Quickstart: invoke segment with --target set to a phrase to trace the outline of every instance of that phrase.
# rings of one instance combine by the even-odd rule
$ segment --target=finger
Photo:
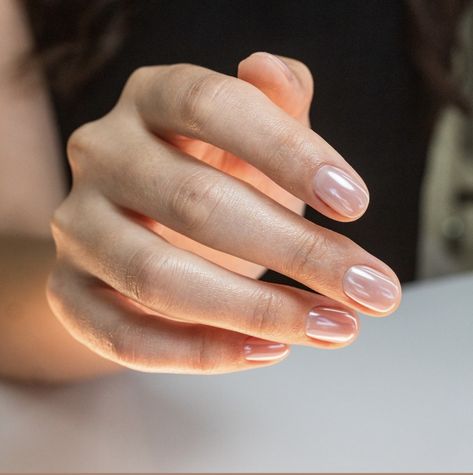
[[[102,127],[101,138],[106,161],[113,160],[116,166],[107,173],[96,173],[101,177],[100,190],[114,203],[148,217],[209,247],[280,272],[331,298],[371,315],[385,315],[395,310],[400,302],[401,292],[397,277],[387,265],[364,250],[348,238],[310,222],[285,208],[251,186],[179,151],[141,128],[127,123],[122,133],[116,123],[110,130]],[[127,143],[116,142],[116,133],[127,136]]]
[[[309,69],[301,62],[293,59],[264,52],[256,52],[240,62],[238,66],[238,77],[260,89],[274,103],[305,125],[309,126],[309,112],[313,94],[313,80]]]
[[[56,240],[65,243],[75,266],[99,278],[122,294],[162,315],[183,320],[226,329],[273,341],[331,348],[348,344],[356,338],[358,331],[358,320],[355,313],[342,305],[320,295],[294,288],[257,281],[229,271],[194,254],[175,247],[114,209],[112,205],[96,197],[93,203],[80,205],[82,214],[86,208],[88,219],[95,223],[94,231],[78,222],[80,218],[74,218],[74,213],[68,212],[68,223],[59,223],[57,217],[54,225]]]
[[[365,211],[369,199],[366,187],[360,177],[337,152],[313,131],[303,125],[269,100],[259,89],[242,80],[214,72],[202,67],[181,64],[154,68],[144,68],[134,75],[127,88],[130,93],[125,96],[133,98],[133,110],[137,111],[148,128],[170,142],[177,134],[199,139],[230,152],[258,168],[282,187],[329,217],[345,221],[356,219]]]
[[[246,370],[275,364],[283,360],[289,353],[289,347],[281,343],[266,341],[246,335],[203,325],[178,322],[147,313],[139,309],[130,301],[95,279],[77,274],[62,262],[51,275],[48,285],[48,298],[53,310],[63,324],[74,337],[93,351],[110,360],[122,365],[139,371],[198,374],[214,374]]]

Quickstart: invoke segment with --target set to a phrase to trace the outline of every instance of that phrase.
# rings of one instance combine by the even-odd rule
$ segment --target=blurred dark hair
[[[87,82],[114,54],[126,35],[129,18],[134,1],[128,0],[22,0],[32,32],[34,41],[33,49],[23,61],[23,66],[27,66],[35,61],[39,61],[45,70],[52,88],[65,97]]]
[[[466,97],[452,75],[452,50],[457,45],[459,24],[463,13],[470,0],[407,0],[408,18],[408,33],[409,49],[414,65],[421,75],[425,84],[432,94],[437,106],[447,103],[452,103],[465,113],[469,112],[471,107],[470,99]]]
[[[132,0],[23,0],[35,40],[35,46],[29,57],[40,61],[46,70],[52,87],[63,95],[75,90],[88,81],[115,52],[126,34],[129,17],[137,2]],[[413,62],[437,106],[447,102],[455,104],[464,112],[470,111],[470,103],[453,79],[451,68],[451,52],[456,43],[456,35],[460,18],[469,0],[405,0],[407,13],[406,38]]]

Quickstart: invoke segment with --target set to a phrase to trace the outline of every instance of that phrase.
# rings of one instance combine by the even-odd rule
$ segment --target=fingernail
[[[332,343],[345,343],[353,339],[358,334],[358,323],[355,315],[345,310],[329,307],[319,306],[312,309],[308,315],[306,325],[306,334],[310,337],[319,340]]]
[[[266,52],[258,52],[253,54],[256,54],[263,55],[269,59],[280,68],[283,73],[285,74],[288,79],[288,80],[292,80],[293,76],[293,74],[291,70],[286,63],[276,56],[270,53]]]
[[[335,166],[325,165],[319,169],[314,178],[313,184],[316,195],[326,204],[339,213],[347,217],[353,218],[361,215],[368,206],[369,198],[368,192],[348,174]]]
[[[288,354],[289,350],[288,346],[284,344],[260,339],[254,337],[250,337],[245,341],[244,348],[245,358],[249,361],[270,361],[279,359]]]
[[[391,310],[396,304],[401,292],[400,287],[385,275],[367,266],[359,265],[348,269],[343,278],[343,284],[344,292],[352,299],[370,309],[381,312],[385,312]]]

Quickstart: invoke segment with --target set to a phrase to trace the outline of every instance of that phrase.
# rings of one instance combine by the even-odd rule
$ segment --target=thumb
[[[313,79],[309,68],[300,61],[287,57],[274,55],[264,52],[256,52],[241,61],[238,66],[238,78],[250,83],[262,91],[277,105],[291,115],[309,126],[309,112],[313,94]]]

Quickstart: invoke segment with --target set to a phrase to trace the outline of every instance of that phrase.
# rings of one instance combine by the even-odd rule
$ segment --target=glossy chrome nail
[[[345,294],[357,302],[372,310],[380,312],[385,312],[394,308],[400,296],[401,290],[398,284],[389,279],[386,275],[367,266],[361,265],[357,265],[348,269],[343,278],[343,287]]]
[[[270,361],[279,359],[287,355],[289,351],[289,347],[287,345],[280,343],[268,341],[253,337],[249,337],[245,342],[244,349],[245,358],[249,361]]]
[[[306,326],[306,334],[310,337],[321,341],[333,343],[346,343],[354,339],[358,332],[358,321],[356,315],[344,309],[321,306],[317,306],[310,311],[307,317]]]
[[[319,169],[314,178],[313,183],[315,193],[322,201],[340,214],[350,218],[354,218],[359,216],[364,212],[368,205],[369,201],[369,195],[366,189],[356,181],[346,172],[336,167],[329,165],[324,165]]]

